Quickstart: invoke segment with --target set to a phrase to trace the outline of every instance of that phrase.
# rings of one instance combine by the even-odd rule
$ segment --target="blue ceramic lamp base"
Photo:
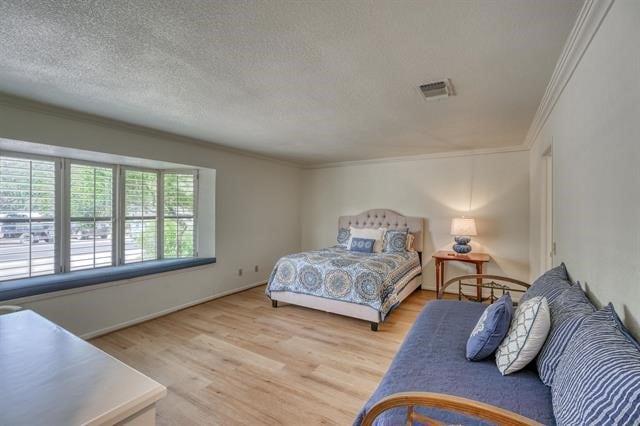
[[[466,254],[472,251],[472,247],[468,244],[471,240],[469,237],[463,236],[457,236],[453,238],[456,243],[452,247],[455,252],[459,254]]]

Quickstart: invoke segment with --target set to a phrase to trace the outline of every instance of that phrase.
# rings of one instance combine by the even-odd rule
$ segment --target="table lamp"
[[[465,254],[472,251],[472,247],[468,243],[472,240],[468,237],[477,235],[475,220],[472,218],[467,218],[463,217],[461,218],[453,218],[451,225],[451,235],[453,235],[456,243],[452,247],[455,252],[459,254]]]

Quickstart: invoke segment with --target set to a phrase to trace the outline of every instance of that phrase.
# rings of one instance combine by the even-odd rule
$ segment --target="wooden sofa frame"
[[[502,425],[515,426],[527,426],[540,425],[540,423],[513,412],[480,402],[451,395],[426,392],[401,392],[389,396],[376,403],[367,413],[361,426],[372,426],[378,415],[392,408],[407,407],[407,418],[406,425],[410,426],[417,422],[422,424],[438,426],[444,424],[440,422],[417,413],[414,408],[418,406],[442,409],[468,415]]]
[[[406,407],[407,411],[406,425],[410,426],[415,423],[438,426],[444,424],[415,412],[415,407],[426,407],[447,410],[489,421],[500,425],[521,426],[540,425],[540,423],[513,412],[485,403],[451,395],[427,392],[399,392],[382,399],[369,409],[362,422],[362,426],[371,426],[379,415],[388,410],[394,408]],[[486,300],[491,303],[496,299],[495,292],[512,291],[523,292],[531,286],[527,283],[516,279],[495,275],[472,274],[455,277],[449,280],[441,287],[437,296],[440,300],[444,295],[445,289],[458,282],[458,299],[462,298],[461,289],[463,285],[481,286],[490,290],[490,295]],[[496,283],[496,281],[505,283],[514,284],[521,288],[511,288],[507,285]]]

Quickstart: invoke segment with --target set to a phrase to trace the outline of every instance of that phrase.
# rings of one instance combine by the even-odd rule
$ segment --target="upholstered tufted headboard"
[[[339,228],[348,228],[351,226],[358,228],[375,228],[384,227],[388,229],[404,229],[408,228],[409,232],[415,236],[413,246],[416,251],[422,252],[423,246],[423,226],[424,222],[422,218],[414,217],[407,217],[388,209],[373,209],[354,216],[340,216],[338,223]]]

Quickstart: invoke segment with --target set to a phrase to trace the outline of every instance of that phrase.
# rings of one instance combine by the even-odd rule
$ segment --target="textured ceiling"
[[[304,164],[375,158],[521,145],[583,0],[402,1],[398,0],[278,1],[49,1],[7,0],[0,2],[0,92],[6,93]],[[451,78],[458,96],[444,100],[425,102],[416,86],[437,78]]]

